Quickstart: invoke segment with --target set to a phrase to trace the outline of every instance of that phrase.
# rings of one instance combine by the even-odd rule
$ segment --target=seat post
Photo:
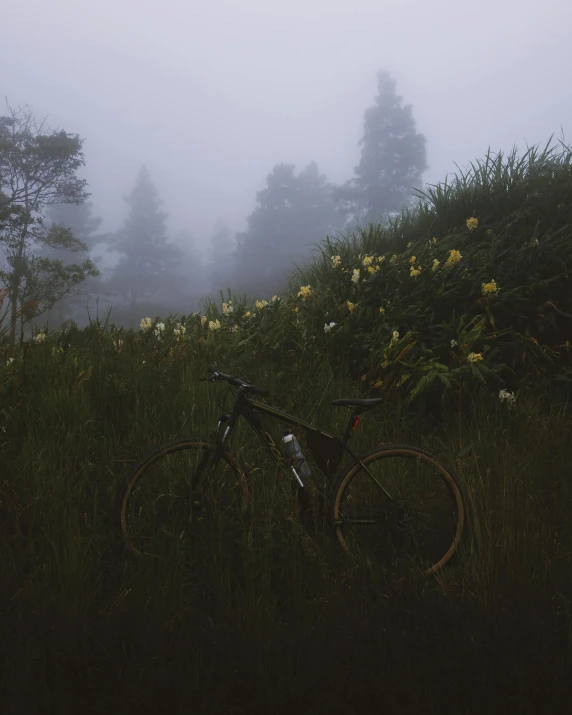
[[[348,420],[345,430],[343,439],[345,444],[349,439],[352,432],[352,428],[356,418],[360,416],[364,412],[365,412],[367,408],[360,408],[356,407],[352,412]]]

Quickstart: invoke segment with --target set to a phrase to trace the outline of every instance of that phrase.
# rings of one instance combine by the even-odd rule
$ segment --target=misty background
[[[48,126],[81,136],[86,163],[77,174],[88,181],[89,203],[79,207],[54,205],[47,214],[48,220],[67,224],[85,244],[102,275],[84,282],[88,296],[103,293],[114,306],[110,320],[135,325],[142,316],[199,310],[200,299],[228,286],[266,299],[283,289],[285,276],[302,253],[310,259],[310,241],[393,215],[392,211],[375,215],[355,201],[351,208],[339,193],[351,186],[363,157],[364,117],[379,93],[378,72],[385,72],[404,108],[411,104],[411,141],[425,137],[408,174],[417,188],[438,182],[487,152],[546,143],[552,134],[571,136],[572,5],[566,0],[498,0],[469,4],[440,0],[429,4],[419,0],[293,0],[270,3],[265,0],[212,0],[203,4],[173,0],[100,0],[96,3],[30,0],[27,4],[2,6],[2,95],[13,109],[29,104],[38,118],[47,117]],[[147,232],[167,240],[161,299],[141,295],[145,286],[136,265],[137,237]],[[71,315],[81,324],[88,323],[84,303],[65,298],[49,318],[56,323]],[[39,247],[37,255],[61,255]],[[9,115],[4,103],[0,116]]]

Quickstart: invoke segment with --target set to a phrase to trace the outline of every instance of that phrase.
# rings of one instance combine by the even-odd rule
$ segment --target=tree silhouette
[[[356,176],[334,190],[334,196],[344,220],[344,226],[381,221],[393,212],[398,212],[413,194],[412,189],[422,187],[422,173],[427,169],[426,158],[426,138],[417,132],[411,105],[402,106],[402,97],[395,94],[396,83],[387,72],[379,72],[377,76],[378,92],[373,105],[364,113],[364,132],[361,141],[361,161],[354,170]]]

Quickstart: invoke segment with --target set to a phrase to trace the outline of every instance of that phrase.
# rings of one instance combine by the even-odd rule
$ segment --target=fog
[[[572,41],[572,4],[567,0],[481,0],[477,3],[460,3],[456,0],[287,0],[212,0],[202,3],[177,0],[80,0],[30,0],[20,4],[3,1],[1,50],[2,92],[12,107],[28,103],[40,117],[48,115],[48,125],[83,136],[86,165],[82,173],[88,181],[95,215],[103,217],[102,231],[115,231],[127,215],[123,196],[129,193],[143,163],[148,169],[164,205],[171,235],[186,229],[204,249],[217,220],[224,220],[233,233],[242,230],[268,175],[277,163],[293,163],[299,172],[313,160],[332,183],[349,180],[358,159],[364,112],[375,97],[377,71],[386,69],[397,82],[397,93],[412,107],[417,129],[427,137],[427,168],[423,181],[430,184],[487,152],[546,142],[551,135],[572,135]]]

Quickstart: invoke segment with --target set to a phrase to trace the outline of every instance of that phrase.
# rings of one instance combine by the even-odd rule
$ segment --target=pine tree
[[[337,188],[334,193],[340,211],[353,225],[381,221],[394,212],[398,212],[413,194],[413,189],[422,187],[422,174],[426,169],[426,138],[417,132],[411,105],[402,106],[402,98],[395,93],[396,83],[386,71],[377,74],[378,92],[373,106],[367,109],[364,115],[364,132],[361,141],[361,161],[354,171],[356,176],[342,186]]]
[[[122,254],[109,279],[109,286],[128,303],[130,311],[134,312],[137,306],[147,302],[159,301],[184,289],[184,276],[180,276],[180,267],[185,258],[184,252],[168,241],[166,224],[167,214],[160,210],[161,201],[147,169],[142,166],[134,188],[125,200],[129,207],[129,213],[124,225],[116,234],[111,246]]]

